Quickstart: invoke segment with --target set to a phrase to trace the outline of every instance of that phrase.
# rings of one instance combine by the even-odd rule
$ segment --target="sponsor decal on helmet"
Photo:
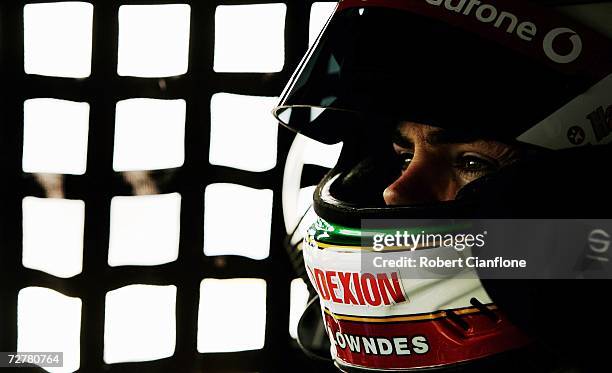
[[[369,355],[410,355],[411,353],[422,354],[429,352],[430,348],[427,338],[423,335],[418,335],[410,337],[391,337],[393,338],[363,336],[344,333],[337,331],[334,333],[329,331],[330,339],[339,349],[349,350],[353,353],[358,353],[362,352]]]
[[[546,118],[519,136],[517,140],[551,149],[560,149],[589,144],[595,145],[609,143],[612,139],[612,105],[610,101],[610,92],[612,92],[612,73],[581,95],[575,98]]]
[[[325,300],[340,304],[365,305],[374,306],[389,305],[404,302],[407,300],[400,283],[398,272],[386,273],[366,273],[331,271],[327,271],[317,268],[310,269],[308,266],[308,270],[312,273],[318,293]]]
[[[562,27],[560,28],[555,28],[547,33],[543,40],[543,48],[544,52],[548,58],[557,63],[562,64],[570,63],[576,60],[580,55],[582,51],[582,40],[578,34],[573,30],[569,28]],[[565,54],[560,54],[555,50],[554,43],[557,38],[562,35],[568,35],[572,45],[571,50]]]
[[[603,262],[608,262],[609,258],[607,257],[607,253],[611,243],[611,239],[610,235],[606,230],[602,229],[595,229],[590,232],[588,239],[590,252],[587,256],[590,260],[591,259]]]
[[[443,6],[446,10],[451,11],[464,16],[474,16],[476,20],[482,23],[490,23],[496,28],[504,30],[509,34],[515,34],[520,39],[530,42],[536,37],[538,28],[535,23],[527,20],[520,20],[517,15],[509,11],[498,9],[494,4],[487,4],[477,0],[425,0],[428,4],[436,6]],[[566,64],[575,61],[580,55],[582,51],[582,38],[573,30],[566,27],[559,27],[551,30],[544,36],[542,45],[545,55],[552,61],[559,64]],[[568,35],[572,45],[571,49],[567,54],[562,54],[556,51],[554,44],[557,37]]]
[[[596,139],[596,141],[600,141],[604,138],[608,136],[612,131],[612,105],[608,105],[606,109],[602,106],[597,107],[596,109],[587,116],[592,126]]]
[[[585,139],[586,135],[582,127],[578,126],[573,126],[568,129],[567,136],[571,144],[575,145],[579,145],[583,143]]]
[[[504,25],[507,33],[511,34],[515,33],[519,38],[530,42],[535,36],[537,32],[536,25],[529,21],[520,21],[516,15],[508,11],[500,11],[494,4],[484,4],[478,0],[425,0],[428,4],[436,6],[442,6],[446,9],[465,16],[473,15],[479,22],[486,23],[492,23],[494,27],[499,28]]]

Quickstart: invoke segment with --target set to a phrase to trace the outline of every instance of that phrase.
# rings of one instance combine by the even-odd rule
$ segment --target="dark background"
[[[289,334],[289,283],[295,276],[282,243],[285,235],[280,194],[285,157],[294,135],[284,128],[279,129],[276,167],[266,172],[251,172],[211,165],[208,161],[210,130],[210,100],[213,93],[222,92],[261,96],[278,96],[308,47],[308,29],[311,1],[287,0],[285,32],[285,62],[283,70],[277,73],[217,73],[213,71],[214,19],[216,5],[252,4],[247,1],[123,1],[97,0],[89,1],[94,7],[91,75],[83,79],[63,78],[25,74],[23,66],[23,7],[28,1],[0,1],[0,63],[2,87],[0,141],[0,171],[2,175],[0,209],[0,351],[15,351],[17,346],[17,309],[18,291],[29,286],[45,287],[82,300],[80,372],[173,372],[230,371],[251,372],[300,371],[310,365]],[[150,172],[160,193],[181,193],[180,243],[178,260],[164,265],[110,267],[107,263],[109,236],[110,201],[112,197],[132,195],[133,191],[121,173],[112,170],[115,106],[117,101],[134,97],[169,99],[181,98],[187,101],[185,132],[185,160],[182,167]],[[33,175],[22,171],[23,117],[23,101],[40,96],[90,103],[87,169],[84,175],[63,175],[64,198],[82,200],[86,204],[82,272],[76,276],[64,279],[22,266],[22,201],[25,196],[47,197],[45,190]],[[103,360],[105,296],[107,292],[131,284],[176,285],[176,348],[173,357],[149,362],[105,364]],[[189,67],[187,74],[163,79],[117,76],[118,8],[126,4],[168,4],[172,3],[190,4],[191,8]],[[196,348],[199,287],[202,278],[254,277],[267,281],[267,311],[265,347],[261,350],[227,353],[198,353]],[[217,182],[231,183],[274,190],[270,256],[262,261],[238,256],[210,257],[203,255],[204,186]],[[23,368],[22,372],[43,370]]]

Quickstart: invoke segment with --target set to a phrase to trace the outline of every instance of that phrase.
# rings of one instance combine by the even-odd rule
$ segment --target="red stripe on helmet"
[[[506,351],[524,347],[531,341],[498,311],[493,311],[497,314],[498,320],[492,320],[489,316],[479,313],[459,316],[469,327],[466,331],[445,317],[432,320],[411,322],[389,322],[381,323],[357,322],[338,319],[325,312],[325,322],[336,356],[342,363],[352,366],[366,367],[372,369],[400,369],[421,368],[453,364],[475,360]]]

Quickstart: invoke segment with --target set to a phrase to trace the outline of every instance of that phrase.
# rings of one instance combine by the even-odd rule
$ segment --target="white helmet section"
[[[612,78],[611,74],[583,94],[579,96],[517,138],[519,141],[556,150],[589,144],[593,145],[610,143],[612,139]],[[584,24],[612,40],[612,24],[609,19],[609,15],[612,14],[612,2],[570,5],[556,7],[557,11]]]
[[[555,150],[590,144],[595,145],[606,144],[612,141],[612,74],[611,74],[588,90],[542,121],[522,134],[516,139],[522,142]]]
[[[282,198],[283,216],[287,234],[292,234],[297,231],[304,232],[315,219],[302,219],[312,205],[312,198],[316,185],[302,187],[301,183],[304,166],[308,164],[315,165],[330,169],[334,167],[340,155],[342,147],[342,143],[331,145],[327,145],[314,140],[300,134],[297,134],[291,146],[287,156],[283,177]],[[301,221],[304,229],[297,229]],[[298,239],[304,238],[302,234]]]

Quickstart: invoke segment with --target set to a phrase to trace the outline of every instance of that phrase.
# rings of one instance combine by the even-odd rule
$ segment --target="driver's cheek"
[[[445,201],[454,199],[458,191],[466,183],[457,174],[455,169],[450,162],[443,157],[440,157],[435,154],[423,153],[417,154],[409,165],[397,179],[384,190],[383,195],[384,200],[387,205],[402,205],[426,203],[430,202]]]

